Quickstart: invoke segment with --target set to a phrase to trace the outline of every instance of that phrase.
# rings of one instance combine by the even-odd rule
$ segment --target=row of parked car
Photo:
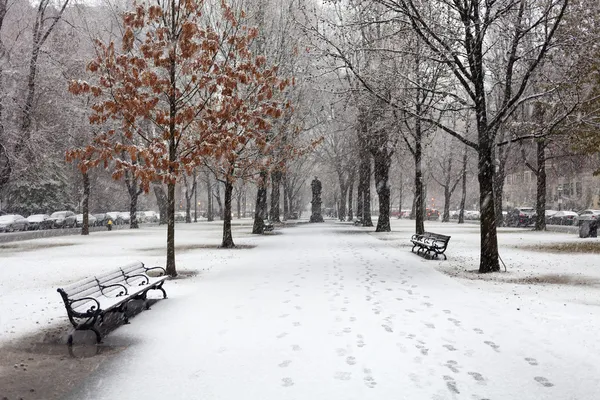
[[[578,213],[574,211],[567,211],[563,210],[559,211],[553,210],[545,210],[545,220],[547,225],[578,225],[580,221],[591,220],[600,220],[600,210],[588,209]],[[535,209],[531,207],[520,207],[508,210],[505,216],[504,221],[505,226],[520,227],[525,227],[534,225],[537,213]]]
[[[18,214],[12,214],[0,215],[0,232],[6,232],[66,228],[74,228],[83,226],[83,214],[76,214],[71,211],[58,211],[51,214],[33,214],[26,218]],[[109,212],[107,213],[88,214],[88,222],[89,226],[105,226],[110,222],[115,225],[128,224],[130,221],[130,212]],[[154,211],[141,211],[136,213],[137,220],[141,223],[158,223],[160,215]]]

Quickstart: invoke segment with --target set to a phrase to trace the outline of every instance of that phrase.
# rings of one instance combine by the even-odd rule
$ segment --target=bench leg
[[[156,289],[161,291],[163,294],[163,299],[166,299],[167,298],[167,294],[163,287],[162,287],[164,282],[163,280],[160,285],[156,287]]]
[[[97,344],[103,343],[102,342],[102,337],[99,331],[96,327],[92,326],[93,327],[79,329],[75,328],[69,335],[67,341],[67,345],[70,347],[74,346],[73,345],[73,335],[75,331],[82,330],[91,330],[95,333],[96,337],[96,340]]]
[[[124,322],[124,324],[130,324],[129,319],[126,313],[127,311],[127,303],[123,303],[118,309],[118,310],[121,314]]]

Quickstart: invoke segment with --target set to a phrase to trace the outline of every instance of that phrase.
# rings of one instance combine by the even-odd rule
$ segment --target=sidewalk
[[[489,293],[467,286],[435,270],[434,264],[347,225],[326,223],[283,229],[283,234],[263,238],[257,248],[242,250],[200,276],[166,286],[170,296],[105,338],[106,345],[129,347],[97,370],[70,395],[69,399],[256,399],[264,400],[303,399],[594,399],[600,392],[600,354],[597,307],[574,304],[559,307],[542,299],[538,305],[525,307],[509,293]],[[212,262],[198,257],[198,265]]]

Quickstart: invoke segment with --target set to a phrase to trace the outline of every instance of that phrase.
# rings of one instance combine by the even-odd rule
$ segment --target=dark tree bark
[[[481,240],[479,273],[496,272],[500,270],[498,250],[496,218],[496,214],[494,198],[494,164],[492,156],[492,147],[494,143],[485,134],[480,142],[478,158],[478,177],[480,188],[480,238]]]
[[[348,190],[348,186],[346,182],[340,182],[340,198],[338,204],[338,217],[340,221],[345,221],[346,219],[347,212],[346,207],[346,201]]]
[[[168,217],[167,219],[168,209],[168,200],[163,187],[161,184],[153,184],[153,188],[159,209],[160,217],[159,221],[159,225],[163,225],[167,223]]]
[[[195,195],[196,189],[196,185],[195,172],[194,174],[194,178],[191,189],[189,186],[188,179],[187,175],[183,175],[184,180],[185,190],[184,196],[186,201],[186,214],[185,223],[192,223],[191,214],[191,206],[192,200]]]
[[[235,247],[232,235],[231,223],[232,217],[232,205],[233,183],[228,180],[226,180],[224,184],[225,185],[224,196],[224,207],[223,230],[223,236],[222,243],[221,247],[226,248],[231,248]]]
[[[168,183],[167,188],[167,263],[166,270],[167,274],[173,277],[177,276],[175,261],[175,213],[175,183]]]
[[[358,220],[362,220],[363,214],[363,210],[364,188],[364,181],[363,177],[362,168],[359,167],[359,174],[357,189],[357,199],[356,216]]]
[[[371,217],[371,194],[370,190],[371,182],[371,160],[370,153],[366,150],[361,150],[360,172],[359,185],[359,189],[361,193],[360,200],[361,207],[360,208],[362,223],[363,226],[368,227],[372,227],[373,225]]]
[[[351,176],[349,184],[348,193],[348,216],[347,220],[352,222],[353,218],[353,192],[355,177],[355,170],[353,170]]]
[[[391,165],[391,152],[384,148],[383,150],[377,151],[374,155],[374,171],[375,185],[379,200],[379,215],[376,228],[376,232],[391,232],[390,213],[390,196],[389,173]]]
[[[139,195],[143,192],[142,188],[138,186],[138,180],[134,177],[133,177],[129,171],[125,171],[125,181],[129,196],[130,196],[130,205],[129,209],[130,215],[130,229],[138,229],[139,225],[137,219],[137,206]]]
[[[270,219],[273,222],[281,222],[280,215],[280,187],[281,183],[282,175],[281,171],[274,171],[271,175],[272,182],[271,191],[271,196]]]
[[[415,191],[414,204],[415,226],[415,232],[421,235],[424,231],[424,217],[425,213],[424,200],[424,194],[422,170],[422,137],[421,124],[418,119],[416,122],[415,136],[414,153],[413,153],[415,168]]]
[[[210,222],[214,221],[213,206],[213,195],[212,193],[213,189],[208,170],[206,173],[207,191],[207,220]]]
[[[460,181],[461,175],[452,183],[452,174],[453,160],[451,155],[449,155],[446,161],[446,165],[440,164],[444,170],[442,174],[444,178],[443,182],[439,181],[432,173],[431,177],[444,189],[444,207],[442,217],[442,222],[449,222],[450,218],[450,208],[451,198],[457,186]]]
[[[463,157],[462,170],[462,191],[460,204],[460,208],[458,221],[459,225],[464,223],[464,218],[466,201],[467,185],[467,171],[468,153],[467,155],[468,148],[466,145]]]
[[[537,149],[537,169],[536,173],[537,181],[536,214],[535,230],[541,231],[546,230],[545,212],[547,193],[546,194],[547,189],[546,161],[545,148],[546,150],[546,141],[542,139],[537,141],[536,151]]]
[[[288,199],[288,191],[287,174],[284,173],[283,178],[283,210],[284,220],[288,220],[290,217],[290,207]]]
[[[82,207],[83,219],[81,235],[89,235],[89,209],[90,187],[90,183],[89,174],[86,172],[82,173],[83,183],[83,190]]]
[[[177,91],[177,76],[176,78],[177,66],[176,59],[171,55],[169,63],[169,67],[170,92],[168,96],[169,102],[169,161],[170,163],[169,172],[174,175],[174,165],[177,159],[176,153],[178,140],[176,134],[177,99],[176,95]],[[172,277],[177,276],[175,256],[175,182],[168,182],[167,191],[167,250],[166,273]],[[176,26],[175,2],[171,2],[171,25]]]
[[[267,192],[267,171],[263,170],[260,173],[257,192],[255,212],[252,234],[264,234],[264,220],[266,216]]]

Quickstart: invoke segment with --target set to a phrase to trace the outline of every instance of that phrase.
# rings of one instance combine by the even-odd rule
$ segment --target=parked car
[[[26,218],[29,224],[28,229],[32,230],[51,229],[53,225],[53,222],[48,214],[33,214]]]
[[[175,212],[174,218],[175,216],[175,222],[185,222],[186,216],[186,212],[182,211],[177,211],[179,212]]]
[[[558,211],[554,210],[545,210],[545,218],[546,224],[550,224],[552,219],[554,216]]]
[[[151,223],[158,223],[159,221],[159,215],[157,212],[153,211],[141,211],[143,212],[138,212],[139,216],[138,215],[138,219],[140,222]]]
[[[23,231],[27,230],[28,226],[28,221],[23,216],[16,214],[9,214],[0,216],[0,232],[6,232]]]
[[[129,223],[131,218],[129,210],[128,212],[120,212],[119,214],[124,224],[128,224]]]
[[[550,220],[550,223],[554,225],[575,225],[577,221],[578,217],[577,213],[573,211],[559,211],[555,214],[554,214]]]
[[[600,210],[588,209],[589,210],[585,210],[580,213],[579,212],[578,219],[579,221],[588,220],[600,220]]]
[[[506,226],[519,227],[524,227],[532,225],[535,221],[536,212],[534,208],[530,207],[521,207],[508,210],[505,221]]]
[[[51,219],[53,224],[52,227],[55,228],[72,228],[76,227],[76,219],[75,214],[71,211],[60,211],[50,214],[50,221]]]
[[[88,214],[88,226],[93,227],[91,226],[96,226],[97,221],[96,217],[93,216],[95,215]],[[78,227],[82,227],[83,225],[83,214],[77,214],[76,217],[76,226]]]
[[[121,225],[124,224],[124,221],[121,215],[121,212],[116,212],[112,211],[114,212],[109,212],[105,214],[112,220],[113,224],[117,225]]]
[[[107,223],[110,218],[107,213],[98,213],[93,215],[96,219],[96,226],[106,226]]]
[[[470,220],[479,220],[480,218],[480,212],[475,210],[465,210],[464,215],[465,219]]]
[[[440,216],[440,212],[438,210],[434,209],[426,208],[426,212],[425,217],[426,220],[435,220],[433,221],[439,220]]]

